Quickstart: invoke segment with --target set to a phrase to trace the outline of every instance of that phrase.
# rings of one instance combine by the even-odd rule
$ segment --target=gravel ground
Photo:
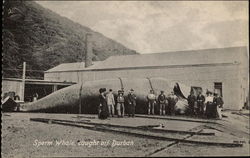
[[[92,119],[94,115],[81,115],[81,118],[76,118],[77,115],[69,114],[52,114],[30,113],[2,113],[2,140],[1,153],[3,158],[15,157],[56,157],[60,156],[67,157],[75,156],[92,157],[102,157],[111,156],[118,157],[127,156],[131,157],[140,156],[215,156],[226,156],[230,155],[234,156],[249,155],[249,142],[246,142],[242,148],[229,148],[217,147],[199,146],[191,144],[185,144],[181,143],[167,147],[168,145],[174,143],[170,141],[163,141],[145,138],[140,138],[132,136],[118,134],[105,132],[101,132],[74,127],[29,121],[30,118],[49,118],[69,120],[89,120],[92,122],[101,123],[116,124],[130,126],[153,125],[162,123],[167,126],[168,129],[189,130],[198,126],[202,125],[202,123],[160,120],[139,118],[112,118],[108,120],[100,120],[96,118]],[[229,117],[226,119],[227,125],[235,126],[238,130],[249,133],[249,118],[228,114]],[[226,139],[228,135],[227,135],[217,131],[216,135]],[[55,145],[63,140],[65,144]],[[115,142],[120,143],[120,145],[114,146]],[[211,132],[211,128],[206,130]],[[248,140],[245,136],[243,140]],[[90,142],[93,146],[88,146]],[[157,149],[162,149],[160,150],[156,152]],[[237,138],[236,136],[231,138]]]
[[[175,145],[162,151],[152,155],[152,156],[157,157],[163,157],[167,156],[169,157],[184,156],[188,156],[193,157],[193,156],[197,157],[210,156],[249,156],[249,144],[248,147],[241,148],[243,147],[241,147],[227,148],[229,147],[208,146],[197,145],[181,143],[176,145]]]

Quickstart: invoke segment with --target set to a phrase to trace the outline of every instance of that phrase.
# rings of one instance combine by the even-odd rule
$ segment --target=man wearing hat
[[[165,115],[166,113],[166,105],[168,102],[166,99],[166,97],[163,90],[162,92],[161,90],[161,94],[158,96],[158,100],[160,107],[160,115]]]
[[[188,101],[188,103],[190,111],[190,115],[193,116],[195,115],[195,106],[196,98],[192,89],[191,88],[190,94],[187,99]]]
[[[107,119],[108,115],[109,115],[108,108],[106,100],[105,91],[106,93],[106,88],[100,88],[99,91],[100,95],[99,96],[100,105],[98,111],[98,117],[101,119]]]
[[[214,108],[215,113],[214,111],[214,117],[221,119],[222,119],[222,116],[221,111],[224,103],[222,97],[216,92],[215,91],[214,96],[213,103],[215,107],[214,106],[215,110]]]
[[[156,97],[153,90],[150,90],[150,92],[147,96],[148,106],[148,115],[152,114],[151,113],[151,109],[152,109],[152,113],[154,116],[154,108],[156,101]]]
[[[198,113],[201,117],[202,116],[204,115],[204,110],[205,106],[204,108],[205,97],[206,96],[202,95],[202,91],[200,90],[198,93],[197,99]]]
[[[135,112],[136,100],[136,94],[135,96],[134,91],[132,88],[129,92],[127,99],[128,99],[128,114],[129,118],[130,116],[134,117]]]
[[[118,117],[123,117],[125,112],[124,101],[123,91],[122,90],[118,90],[117,103],[117,109]]]
[[[170,95],[169,93],[167,100],[168,98],[169,106],[169,114],[171,115],[175,115],[175,106],[178,101],[178,97],[174,94],[174,91],[171,91]]]
[[[107,103],[109,111],[109,117],[111,115],[113,118],[114,114],[114,107],[115,103],[114,96],[112,92],[112,89],[109,89],[109,93],[106,95]]]

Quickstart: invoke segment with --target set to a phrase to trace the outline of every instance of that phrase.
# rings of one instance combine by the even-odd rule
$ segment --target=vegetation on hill
[[[83,26],[42,7],[35,2],[21,1],[7,1],[4,3],[3,26],[3,48],[3,58],[2,62],[3,74],[4,77],[20,77],[22,73],[22,64],[25,60],[27,64],[27,78],[39,78],[43,77],[42,71],[45,71],[59,64],[82,61],[84,57],[85,47],[85,37],[86,33],[91,33],[93,41],[93,54],[94,52],[93,60],[96,61],[103,60],[112,55],[135,54],[135,51],[127,48],[111,39],[108,38],[99,33],[94,31],[87,27]]]

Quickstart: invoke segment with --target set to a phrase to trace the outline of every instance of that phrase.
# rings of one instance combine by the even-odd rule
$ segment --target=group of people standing
[[[197,96],[195,96],[193,91],[191,91],[189,96],[188,97],[189,113],[192,116],[196,116],[210,118],[217,118],[222,119],[222,115],[221,112],[224,103],[222,98],[217,92],[213,93],[209,91],[208,90],[206,94],[207,96],[205,98],[204,94],[203,96],[201,91],[199,91]]]
[[[178,100],[178,97],[174,94],[173,90],[167,97],[162,90],[158,97],[155,95],[153,90],[150,90],[150,92],[147,96],[148,106],[148,115],[152,114],[153,116],[155,113],[155,106],[158,105],[159,105],[160,112],[159,110],[160,115],[167,115],[165,114],[171,115],[175,115],[175,106]]]
[[[133,89],[130,89],[129,93],[125,100],[124,94],[124,90],[118,90],[118,95],[115,100],[112,89],[109,89],[109,92],[106,92],[106,88],[99,88],[100,95],[99,96],[100,101],[100,105],[98,109],[98,115],[100,119],[105,119],[109,117],[114,117],[116,109],[117,113],[117,117],[124,117],[125,113],[125,101],[127,102],[126,107],[127,113],[129,117],[134,117],[135,113],[136,101],[136,96]],[[217,118],[221,119],[222,117],[221,111],[224,103],[222,97],[217,93],[213,93],[209,91],[205,94],[207,94],[206,98],[199,90],[197,97],[192,90],[187,99],[189,108],[186,112],[192,116],[196,116],[209,118]],[[157,97],[153,90],[150,90],[147,96],[147,102],[148,106],[147,111],[148,115],[154,115],[157,104],[159,108],[159,115],[175,115],[175,108],[177,101],[178,103],[178,98],[173,91],[166,96],[163,90]]]
[[[115,111],[115,106],[116,104],[117,116],[120,117],[124,117],[125,113],[125,102],[124,91],[122,90],[118,90],[118,95],[115,103],[115,97],[114,97],[112,89],[109,89],[109,91],[110,92],[106,93],[106,88],[100,88],[99,90],[100,94],[99,97],[100,101],[100,105],[98,109],[98,117],[101,119],[105,119],[109,117],[114,117]],[[128,104],[127,108],[128,116],[130,117],[134,117],[135,112],[136,100],[136,96],[133,89],[131,89],[126,99],[128,100],[126,100]]]
[[[109,117],[114,117],[115,113],[115,109],[117,112],[117,116],[120,117],[124,117],[125,114],[125,108],[126,110],[129,117],[134,117],[135,115],[136,99],[137,99],[133,89],[130,89],[129,93],[125,99],[123,90],[118,90],[118,95],[115,100],[112,89],[109,89],[109,92],[106,92],[106,88],[101,88],[99,89],[100,95],[99,94],[100,103],[98,113],[99,118],[101,119],[105,119]],[[150,90],[149,94],[147,96],[148,113],[150,116],[150,114],[154,115],[155,111],[156,105],[159,105],[160,109],[160,115],[163,115],[167,114],[171,115],[175,115],[175,105],[178,101],[178,97],[175,95],[173,91],[167,97],[164,93],[164,91],[161,91],[160,95],[156,96],[153,90]],[[126,109],[125,107],[125,100],[127,104]]]

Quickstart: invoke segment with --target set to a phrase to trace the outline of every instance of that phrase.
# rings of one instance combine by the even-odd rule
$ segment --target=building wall
[[[232,64],[230,65],[225,65],[195,66],[191,67],[187,66],[172,68],[151,68],[143,69],[145,68],[137,69],[117,70],[95,71],[66,72],[49,73],[45,73],[45,79],[47,80],[77,82],[84,82],[88,81],[105,79],[121,77],[128,78],[163,77],[173,81],[193,86],[198,86],[202,87],[206,91],[205,89],[214,90],[214,82],[222,82],[222,88],[223,98],[225,103],[224,107],[230,109],[240,109],[243,105],[247,94],[246,91],[244,97],[243,88],[247,86],[247,81],[242,79],[246,72],[241,73],[242,68],[242,64]]]
[[[43,87],[43,88],[48,91],[49,94],[52,92],[56,91],[59,87],[59,89],[62,88],[72,85],[74,83],[58,83],[42,82],[36,81],[38,82],[31,82],[27,81],[26,83],[25,81],[25,88],[24,93],[25,97],[29,97],[27,95],[28,93],[30,97],[31,96],[33,95],[35,91],[39,94],[39,98],[43,97],[48,94],[44,94],[44,90],[38,90],[37,91],[35,90]],[[21,91],[22,85],[23,87],[21,79],[2,79],[2,89],[1,97],[3,98],[5,93],[11,92],[15,92],[15,95],[17,95],[21,97],[23,92]],[[41,91],[42,91],[42,94],[38,92]],[[61,77],[65,78],[65,76],[61,76]],[[29,90],[29,89],[33,89],[34,90]]]
[[[246,103],[249,107],[249,55],[246,53],[245,53],[241,55],[241,63],[239,67],[239,75],[238,75],[240,82],[240,87],[241,91],[240,89],[241,94],[240,99],[242,103]]]
[[[22,82],[18,81],[12,81],[6,80],[2,80],[2,91],[1,95],[3,99],[4,93],[12,92],[11,91],[15,92],[15,94],[21,96],[21,92],[20,92],[21,90]]]

